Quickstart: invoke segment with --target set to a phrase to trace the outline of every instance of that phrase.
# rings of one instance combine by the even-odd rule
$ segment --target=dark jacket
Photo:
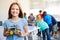
[[[52,23],[53,27],[57,22],[56,19],[52,16],[51,15],[52,19]]]

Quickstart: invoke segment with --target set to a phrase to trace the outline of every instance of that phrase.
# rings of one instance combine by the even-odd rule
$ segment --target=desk
[[[38,27],[34,26],[28,26],[28,29],[29,33],[34,31],[40,28],[37,26]]]
[[[39,27],[33,26],[28,26],[28,30],[30,34],[31,32],[30,36],[32,37],[32,40],[34,40],[35,36],[38,32]],[[28,39],[27,38],[27,40],[28,40]]]

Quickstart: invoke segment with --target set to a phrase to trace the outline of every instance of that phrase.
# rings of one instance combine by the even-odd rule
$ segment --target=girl
[[[4,33],[3,32],[4,36],[6,36],[7,37],[6,40],[24,40],[24,36],[27,36],[28,35],[28,27],[27,27],[27,22],[23,19],[23,14],[21,8],[18,3],[15,2],[11,4],[8,12],[8,20],[6,20],[3,25],[4,26]],[[14,28],[13,30],[14,30],[14,34],[13,31],[10,32],[10,30],[11,28]],[[19,29],[19,31],[17,31],[17,29]],[[14,27],[15,27],[15,28]],[[16,30],[16,31],[15,31]]]
[[[42,31],[43,36],[43,40],[46,40],[45,37],[47,34],[47,40],[52,40],[50,38],[49,27],[46,22],[44,22],[42,17],[39,15],[37,15],[36,18],[35,23],[38,24],[36,25],[40,27],[40,31]]]

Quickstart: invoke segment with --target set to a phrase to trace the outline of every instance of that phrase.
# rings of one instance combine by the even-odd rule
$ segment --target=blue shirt
[[[44,21],[49,25],[50,24],[52,24],[52,20],[51,15],[46,14],[44,17]]]
[[[10,19],[6,20],[3,25],[5,27],[3,28],[10,29],[11,27],[18,26],[16,27],[20,29],[22,34],[24,34],[25,30],[24,32],[24,27],[28,26],[27,25],[27,23],[25,19],[21,18],[19,20],[15,22]],[[18,37],[20,36],[13,34],[15,35],[9,36],[7,36],[6,40],[24,40],[24,37]]]
[[[27,17],[25,16],[24,17],[27,21]]]
[[[48,24],[45,22],[43,20],[38,22],[36,19],[35,22],[37,25],[38,26],[40,27],[40,31],[44,31],[45,29],[49,28]]]

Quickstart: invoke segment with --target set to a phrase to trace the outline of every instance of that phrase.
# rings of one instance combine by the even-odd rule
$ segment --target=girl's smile
[[[14,15],[14,17],[19,15],[19,8],[16,4],[11,7],[11,13],[13,17]]]

